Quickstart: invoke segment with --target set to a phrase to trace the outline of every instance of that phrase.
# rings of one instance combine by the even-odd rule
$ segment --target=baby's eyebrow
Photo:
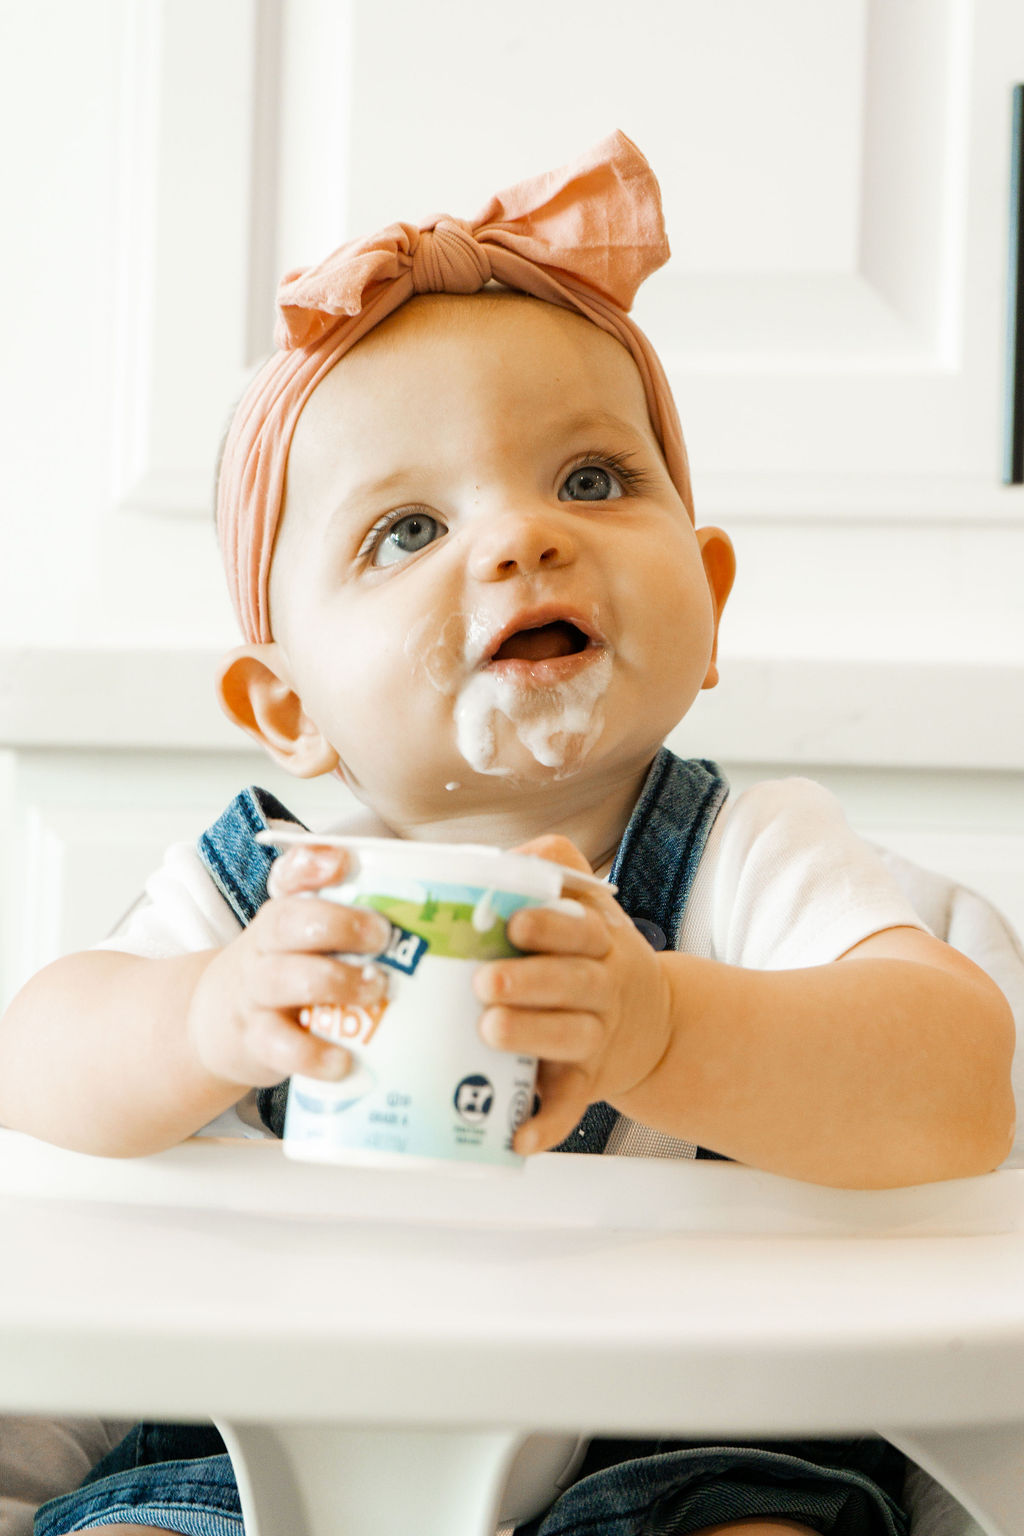
[[[423,499],[425,485],[430,485],[426,470],[413,467],[404,467],[382,476],[368,476],[355,484],[334,491],[326,528],[329,538],[347,538],[353,529],[365,516],[378,514],[386,504],[396,505],[407,498],[412,503]]]
[[[365,500],[387,497],[394,493],[398,492],[422,479],[422,471],[414,468],[402,468],[387,475],[379,477],[371,476],[346,489],[338,505],[340,511],[350,504]]]
[[[621,418],[610,412],[601,410],[583,412],[557,423],[557,431],[572,437],[590,430],[610,430],[620,435],[629,437],[635,440],[644,439],[644,434],[637,424]]]

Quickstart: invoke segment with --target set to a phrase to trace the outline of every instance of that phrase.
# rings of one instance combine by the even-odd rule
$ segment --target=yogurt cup
[[[511,1146],[516,1129],[533,1111],[537,1058],[498,1050],[485,1043],[477,1030],[482,1007],[471,986],[478,963],[522,953],[506,938],[506,920],[521,907],[553,904],[585,885],[608,886],[596,878],[540,858],[477,845],[437,844],[273,830],[259,834],[260,841],[282,847],[299,844],[344,846],[352,858],[344,883],[324,888],[315,894],[344,905],[373,907],[393,925],[386,951],[374,959],[386,976],[387,993],[379,1003],[304,1009],[303,1020],[314,1032],[345,1047],[353,1058],[349,1074],[338,1082],[295,1075],[290,1084],[284,1131],[284,1155],[297,1160],[390,1167],[430,1166],[481,1172],[519,1169],[525,1161]],[[363,966],[367,955],[338,955]]]

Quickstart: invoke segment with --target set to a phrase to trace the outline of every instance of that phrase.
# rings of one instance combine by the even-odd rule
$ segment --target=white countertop
[[[671,736],[674,749],[731,762],[747,761],[996,770],[1024,769],[1024,664],[873,660],[731,657],[718,689],[701,695],[684,724]],[[0,748],[248,750],[251,744],[221,713],[213,686],[220,651],[213,649],[10,645],[0,648]]]

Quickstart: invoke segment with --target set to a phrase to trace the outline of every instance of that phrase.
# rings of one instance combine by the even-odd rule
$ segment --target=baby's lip
[[[553,603],[520,612],[482,645],[479,664],[484,666],[514,657],[511,650],[506,658],[499,655],[502,649],[514,644],[515,637],[530,631],[537,631],[556,626],[563,628],[562,640],[569,639],[571,650],[560,654],[571,654],[606,646],[605,638],[592,622],[573,608]],[[571,631],[578,631],[575,643]],[[570,633],[565,637],[564,630]]]

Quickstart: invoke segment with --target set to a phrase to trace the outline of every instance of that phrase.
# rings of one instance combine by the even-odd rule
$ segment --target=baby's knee
[[[765,1520],[760,1518],[744,1518],[700,1529],[692,1536],[795,1536],[819,1536],[818,1532],[802,1523],[779,1517]]]
[[[116,1532],[116,1536],[168,1536],[167,1529],[130,1524],[119,1523],[115,1526],[108,1524],[95,1527],[80,1528],[75,1532],[75,1536],[98,1536],[102,1533],[111,1536],[111,1532]]]

